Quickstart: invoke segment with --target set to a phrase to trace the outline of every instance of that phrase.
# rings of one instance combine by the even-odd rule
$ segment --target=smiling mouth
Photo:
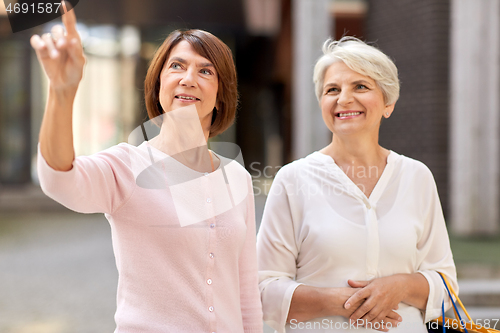
[[[176,95],[178,96],[175,96],[175,99],[183,100],[188,101],[199,101],[201,100],[195,97],[183,96]]]
[[[334,116],[341,118],[355,116],[359,115],[363,112],[346,112],[342,113],[339,113]]]

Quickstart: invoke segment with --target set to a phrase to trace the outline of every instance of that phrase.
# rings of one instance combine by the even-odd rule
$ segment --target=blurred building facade
[[[433,172],[445,211],[449,210],[449,115],[449,66],[450,0],[435,1],[431,0],[413,1],[370,0],[366,24],[366,39],[374,42],[394,60],[398,68],[401,84],[401,93],[394,112],[390,119],[384,121],[381,128],[380,141],[382,145],[399,153],[419,160],[426,164]]]
[[[76,9],[88,61],[75,106],[75,147],[78,154],[89,154],[126,140],[130,131],[146,119],[142,87],[149,60],[168,33],[177,28],[200,28],[212,32],[230,46],[235,56],[239,80],[240,104],[236,124],[218,140],[233,141],[241,147],[249,172],[259,172],[270,166],[267,176],[272,177],[278,167],[324,146],[330,141],[329,132],[323,124],[313,88],[312,71],[315,61],[320,55],[322,42],[329,36],[353,35],[373,43],[394,59],[400,72],[401,96],[393,116],[382,124],[380,140],[383,146],[424,162],[434,173],[444,209],[454,231],[463,234],[491,234],[499,231],[500,181],[498,176],[499,136],[499,28],[500,12],[497,0],[420,0],[187,0],[181,1],[87,0],[80,2]],[[6,16],[0,16],[0,185],[28,184],[35,180],[34,163],[39,128],[45,102],[46,82],[29,44],[29,35],[50,29],[50,24],[12,35]]]
[[[454,231],[460,234],[478,233],[487,235],[498,233],[500,229],[500,159],[500,2],[495,0],[478,1],[466,0],[451,0],[451,9],[450,88],[450,111],[449,115],[450,127],[450,201]]]
[[[500,103],[500,52],[499,43],[500,1],[452,0],[422,0],[417,2],[409,0],[369,0],[366,21],[366,37],[394,59],[400,73],[401,95],[392,118],[382,124],[380,140],[382,145],[395,151],[422,161],[431,169],[436,180],[442,204],[453,233],[463,235],[495,235],[500,231],[500,180],[499,173],[500,135],[499,131]]]

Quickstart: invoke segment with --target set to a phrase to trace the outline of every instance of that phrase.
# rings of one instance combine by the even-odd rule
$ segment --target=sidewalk
[[[117,272],[111,245],[111,237],[109,223],[102,214],[80,214],[72,212],[44,195],[38,186],[0,188],[0,333],[68,333],[113,332],[115,328],[114,315],[116,304]],[[260,222],[265,198],[256,198],[257,218]],[[275,330],[267,328],[264,333],[271,333]]]
[[[31,184],[27,185],[11,186],[0,186],[0,213],[11,212],[42,212],[65,211],[68,210],[58,203],[49,198],[44,194],[39,186]]]
[[[102,214],[77,214],[66,209],[48,198],[36,187],[28,187],[11,191],[9,195],[0,193],[0,333],[68,333],[113,332],[117,276],[111,245],[110,226]],[[495,241],[485,242],[452,239],[460,284],[460,296],[473,318],[500,319],[500,265],[495,264],[499,259]],[[257,196],[256,201],[256,216],[259,225],[266,197]],[[471,247],[482,257],[475,261],[471,253]],[[272,333],[271,328],[265,328],[264,333]]]
[[[0,287],[0,333],[68,333],[113,332],[117,276],[111,245],[110,227],[103,215],[86,215],[65,211],[55,213],[1,213],[0,218]]]

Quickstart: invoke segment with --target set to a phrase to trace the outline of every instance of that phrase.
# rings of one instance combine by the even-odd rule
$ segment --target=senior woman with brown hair
[[[113,246],[119,275],[115,332],[262,332],[262,316],[258,285],[255,240],[254,202],[250,175],[241,165],[207,150],[206,140],[226,130],[234,120],[237,102],[236,73],[231,51],[224,43],[210,33],[200,30],[175,31],[168,36],[153,58],[145,81],[145,98],[149,116],[161,126],[160,135],[137,146],[123,143],[90,156],[74,157],[72,130],[72,106],[83,71],[85,61],[73,10],[62,15],[67,34],[61,27],[54,28],[51,35],[33,36],[31,43],[50,81],[48,101],[41,128],[38,159],[38,170],[42,188],[46,194],[73,210],[85,213],[104,212],[111,226]],[[161,173],[153,173],[152,187],[138,185],[138,177],[152,166],[152,161],[159,161]],[[228,201],[227,189],[240,200]],[[179,146],[196,149],[178,150]]]
[[[266,204],[257,240],[261,297],[265,321],[279,332],[339,332],[356,331],[427,332],[425,322],[440,316],[445,290],[438,272],[443,273],[457,290],[456,273],[436,186],[430,170],[422,163],[381,147],[378,143],[381,120],[391,116],[400,93],[397,69],[393,62],[378,49],[352,37],[345,37],[338,41],[327,40],[323,48],[324,55],[316,63],[314,77],[316,92],[325,124],[332,133],[332,141],[328,146],[281,168],[273,182]]]

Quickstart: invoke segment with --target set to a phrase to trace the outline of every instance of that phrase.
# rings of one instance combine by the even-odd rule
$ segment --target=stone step
[[[463,263],[458,262],[456,264],[458,279],[459,281],[472,280],[500,280],[500,265],[496,264],[492,264],[482,263],[479,262],[475,263],[471,262]]]
[[[482,308],[493,307],[500,307],[500,279],[490,280],[483,280],[479,279],[469,280],[459,280],[459,296],[462,302],[467,309],[474,307]]]
[[[31,185],[15,186],[0,186],[0,212],[32,212],[55,211],[67,211],[67,209],[44,194],[39,186],[29,184]]]
[[[475,280],[467,279],[463,279],[459,281],[460,294],[469,294],[486,294],[495,293],[500,294],[500,279],[491,280],[473,279]]]

